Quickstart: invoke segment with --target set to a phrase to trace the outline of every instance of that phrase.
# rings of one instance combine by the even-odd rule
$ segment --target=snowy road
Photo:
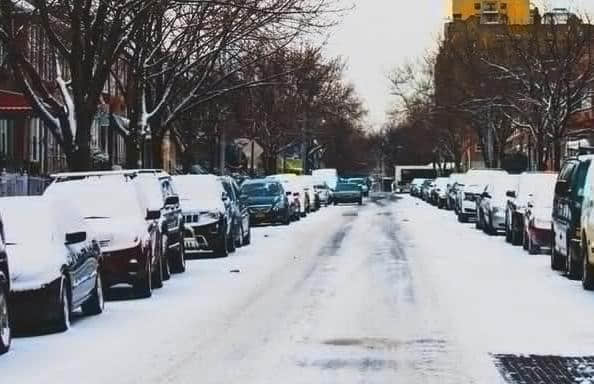
[[[505,243],[502,237],[487,237],[469,225],[458,224],[451,213],[438,210],[409,197],[371,200],[364,206],[330,207],[290,226],[255,228],[252,245],[225,259],[193,260],[186,275],[176,276],[149,300],[118,300],[107,302],[106,313],[96,318],[79,318],[66,334],[17,338],[10,353],[0,358],[1,383],[255,383],[503,383],[493,361],[496,354],[525,354],[577,356],[594,355],[594,294],[582,291],[580,286],[549,270],[547,256],[531,256]],[[125,299],[125,290],[115,295]]]

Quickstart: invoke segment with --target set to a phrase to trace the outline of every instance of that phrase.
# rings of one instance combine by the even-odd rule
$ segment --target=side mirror
[[[507,197],[512,198],[516,198],[516,192],[514,191],[507,191],[506,194]]]
[[[531,201],[530,200],[527,204],[527,207],[530,208],[534,208],[534,203]]]
[[[489,198],[491,197],[488,192],[484,192],[481,194],[481,198]]]
[[[165,200],[165,206],[174,206],[179,204],[179,196],[168,196]]]
[[[561,196],[567,196],[569,191],[568,184],[566,181],[559,181],[556,183],[555,190],[555,194]]]
[[[148,210],[147,209],[146,220],[156,220],[160,218],[161,216],[161,211],[159,210]]]
[[[71,233],[67,233],[65,236],[65,244],[67,245],[80,243],[85,241],[87,237],[87,233],[85,232],[75,232]]]
[[[227,202],[228,200],[228,196],[226,192],[224,191],[223,190],[222,195],[221,197],[222,201]]]

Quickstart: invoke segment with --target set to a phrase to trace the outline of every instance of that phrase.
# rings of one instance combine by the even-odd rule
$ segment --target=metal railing
[[[50,184],[51,180],[47,178],[32,176],[25,174],[10,174],[3,171],[0,175],[0,197],[13,196],[19,196],[42,195],[47,186]]]

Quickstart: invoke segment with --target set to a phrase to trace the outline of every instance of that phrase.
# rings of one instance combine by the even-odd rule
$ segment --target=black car
[[[102,265],[104,260],[98,242],[87,231],[83,216],[66,201],[57,201],[42,197],[13,197],[0,199],[0,210],[3,225],[2,242],[8,255],[11,269],[10,282],[9,307],[11,311],[11,325],[18,329],[33,326],[39,326],[52,331],[61,332],[69,329],[72,310],[80,307],[85,315],[97,315],[102,313],[104,306]],[[32,220],[22,220],[23,216]]]
[[[249,210],[250,220],[254,223],[281,223],[285,225],[290,225],[292,213],[291,210],[289,200],[282,186],[279,182],[266,180],[251,180],[245,182],[242,186],[240,191],[241,199],[247,206]]]
[[[350,183],[338,183],[336,188],[333,194],[333,204],[336,205],[342,203],[357,203],[362,206],[363,200],[363,193],[359,185]]]
[[[562,167],[556,184],[553,205],[552,224],[551,269],[556,270],[564,270],[570,279],[580,279],[582,271],[582,261],[580,223],[586,175],[594,157],[589,155],[587,156],[580,156],[566,160]]]
[[[250,244],[251,238],[250,217],[247,205],[240,199],[240,189],[235,180],[231,177],[223,176],[220,179],[228,197],[227,203],[229,204],[231,212],[232,227],[231,231],[234,242],[232,247],[234,248],[244,246]]]
[[[6,353],[9,350],[11,342],[11,333],[10,322],[9,305],[8,307],[10,288],[10,276],[7,256],[4,244],[4,241],[1,242],[2,247],[0,253],[0,354]],[[4,240],[3,226],[2,222],[0,220],[0,235]]]

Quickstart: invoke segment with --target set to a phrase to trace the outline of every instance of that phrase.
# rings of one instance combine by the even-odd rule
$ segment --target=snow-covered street
[[[504,382],[494,362],[504,360],[500,355],[587,356],[594,354],[594,295],[550,269],[548,255],[532,256],[505,243],[503,237],[488,237],[469,224],[459,224],[452,213],[436,209],[409,196],[381,198],[373,197],[363,206],[328,207],[290,226],[254,228],[253,244],[224,259],[190,260],[187,273],[173,278],[148,300],[128,300],[126,290],[117,288],[101,317],[79,317],[69,332],[44,336],[26,335],[15,339],[11,351],[0,359],[2,383],[57,383],[61,382],[114,383],[494,383]]]

